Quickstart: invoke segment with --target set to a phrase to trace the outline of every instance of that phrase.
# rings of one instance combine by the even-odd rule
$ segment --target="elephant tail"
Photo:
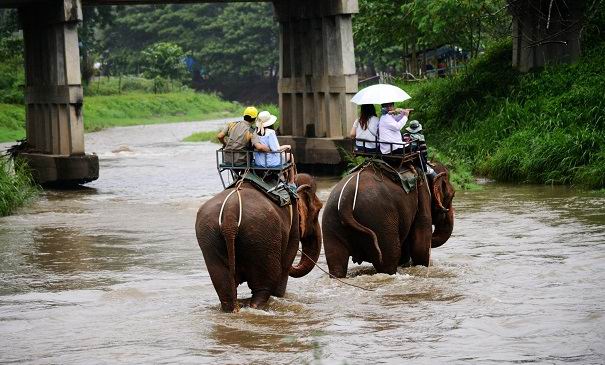
[[[241,222],[242,207],[241,198],[239,191],[235,190],[225,198],[219,217],[220,230],[226,243],[230,283],[229,281],[231,295],[230,296],[233,302],[228,304],[229,307],[232,307],[234,312],[238,312],[239,308],[237,301],[236,267],[235,266],[235,242],[238,232],[239,226]],[[238,220],[232,219],[225,219],[223,222],[223,210],[229,198],[234,192],[237,192],[239,207],[239,216]]]
[[[383,261],[382,254],[380,247],[378,243],[378,239],[374,231],[358,222],[353,215],[353,208],[349,209],[342,207],[345,209],[339,209],[338,212],[341,221],[344,225],[349,227],[369,237],[371,240],[376,253],[376,257],[378,258],[378,263],[382,264]]]

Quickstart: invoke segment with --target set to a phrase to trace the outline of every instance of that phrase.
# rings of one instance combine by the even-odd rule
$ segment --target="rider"
[[[434,178],[436,175],[435,171],[432,168],[428,163],[428,152],[427,147],[424,136],[422,132],[422,126],[417,120],[413,120],[410,124],[406,129],[408,133],[409,139],[412,145],[412,150],[420,152],[420,160],[421,166],[423,170],[430,178]]]
[[[387,142],[385,143],[380,143],[380,149],[382,154],[404,154],[404,146],[402,138],[401,131],[408,119],[409,110],[405,109],[401,110],[396,110],[393,103],[382,104],[381,113],[382,113],[378,125],[378,138],[380,142]]]
[[[258,110],[254,107],[250,106],[245,109],[243,116],[243,120],[227,123],[223,129],[216,136],[223,145],[224,155],[223,162],[235,165],[245,165],[249,163],[246,152],[230,152],[233,151],[249,151],[253,147],[260,151],[270,152],[270,148],[260,142],[259,136],[255,133],[255,124],[258,114]]]

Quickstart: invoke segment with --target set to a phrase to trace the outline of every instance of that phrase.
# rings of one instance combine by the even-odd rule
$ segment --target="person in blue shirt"
[[[258,114],[256,125],[256,132],[261,144],[267,146],[270,152],[254,152],[254,161],[256,166],[263,167],[278,167],[289,162],[294,162],[292,154],[283,151],[291,148],[290,145],[284,145],[280,146],[275,132],[273,129],[273,125],[276,121],[277,117],[272,115],[267,111],[263,111]],[[287,181],[290,182],[294,182],[294,175],[293,171],[289,171]]]

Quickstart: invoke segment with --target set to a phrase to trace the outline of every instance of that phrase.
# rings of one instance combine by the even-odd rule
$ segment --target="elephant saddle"
[[[352,169],[349,174],[365,169],[372,168],[376,174],[382,175],[387,177],[402,187],[406,193],[408,193],[416,189],[416,184],[419,178],[422,179],[423,177],[419,175],[418,170],[404,166],[403,168],[399,170],[393,167],[383,160],[377,159],[369,159]]]
[[[297,198],[296,190],[294,190],[286,183],[278,180],[267,182],[257,175],[251,172],[241,175],[240,179],[232,183],[227,189],[234,187],[239,181],[243,180],[249,183],[264,194],[281,207],[286,206],[291,204],[293,199]]]

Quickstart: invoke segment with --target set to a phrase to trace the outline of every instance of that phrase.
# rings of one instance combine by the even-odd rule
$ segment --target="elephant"
[[[454,211],[451,205],[454,193],[448,177],[447,169],[441,165],[435,165],[437,175],[430,189],[428,179],[421,178],[417,179],[415,189],[406,194],[401,186],[375,169],[367,168],[360,170],[357,184],[347,184],[354,177],[346,177],[335,186],[330,195],[324,209],[322,224],[324,250],[331,276],[341,278],[346,276],[350,256],[355,263],[371,262],[378,273],[395,274],[398,266],[412,263],[416,265],[429,266],[431,248],[441,246],[449,237],[453,228],[453,217]],[[432,223],[436,224],[435,233],[432,232]],[[409,169],[416,171],[412,165],[408,165]],[[431,200],[430,190],[434,192]]]
[[[243,182],[235,195],[236,188],[227,189],[210,199],[199,208],[195,224],[197,241],[202,252],[211,280],[220,300],[222,310],[226,312],[236,312],[240,309],[237,300],[237,286],[243,282],[247,283],[252,292],[250,307],[255,308],[264,306],[271,295],[281,298],[285,293],[288,277],[302,277],[310,272],[319,257],[322,243],[318,217],[322,204],[316,194],[316,184],[313,178],[306,174],[298,174],[295,179],[298,199],[292,199],[292,205],[281,207],[248,182]],[[302,255],[298,264],[293,266],[299,246],[302,242]]]

